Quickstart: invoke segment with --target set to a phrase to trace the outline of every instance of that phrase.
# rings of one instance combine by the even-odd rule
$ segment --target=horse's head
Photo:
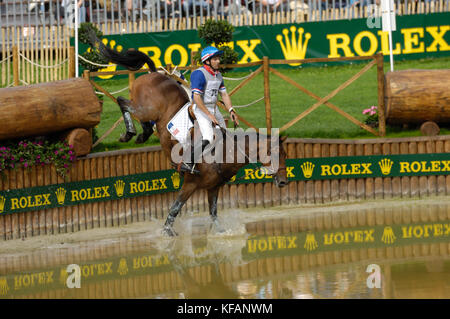
[[[275,183],[278,187],[283,187],[287,185],[288,181],[286,171],[286,153],[283,147],[283,142],[286,140],[287,136],[280,136],[277,143],[271,144],[269,153],[272,160],[270,162],[263,164],[262,170],[268,175],[273,176]]]

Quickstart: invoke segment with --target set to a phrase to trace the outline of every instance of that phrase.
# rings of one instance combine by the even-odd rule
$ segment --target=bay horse
[[[173,79],[157,72],[153,61],[143,52],[131,49],[123,53],[118,52],[105,46],[96,36],[94,32],[90,32],[89,37],[91,43],[105,58],[114,63],[121,65],[129,70],[138,70],[146,63],[152,72],[136,78],[130,91],[130,101],[120,96],[117,100],[122,112],[129,112],[142,123],[155,121],[158,132],[161,146],[165,155],[171,158],[171,150],[179,142],[173,138],[166,127],[171,118],[190,100],[185,90]],[[233,161],[220,164],[202,162],[195,165],[200,174],[184,173],[184,181],[177,197],[171,207],[162,231],[169,236],[177,235],[173,228],[175,219],[188,199],[196,190],[203,189],[207,190],[210,216],[218,231],[223,231],[217,219],[217,203],[219,189],[233,177],[244,166],[250,162],[249,155],[252,151],[258,151],[258,145],[263,145],[270,154],[276,156],[279,164],[276,170],[272,170],[268,175],[274,175],[273,179],[278,187],[284,187],[287,183],[285,160],[286,154],[282,145],[286,137],[280,137],[276,147],[271,149],[271,138],[262,134],[255,133],[258,140],[257,145],[249,145],[251,139],[247,134],[243,137],[246,142],[244,151],[238,147],[227,148],[223,142],[223,154],[234,152]],[[245,153],[245,161],[236,162],[238,152]],[[229,134],[228,130],[222,129],[223,134]],[[272,163],[263,163],[267,167]],[[236,135],[233,140],[240,139]]]

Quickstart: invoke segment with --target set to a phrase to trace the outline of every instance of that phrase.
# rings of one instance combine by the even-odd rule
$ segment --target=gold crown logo
[[[306,236],[306,240],[304,246],[304,247],[307,251],[311,251],[316,249],[318,246],[318,244],[313,233],[308,233]]]
[[[115,189],[118,197],[122,197],[124,192],[125,183],[121,180],[117,180],[114,184]]]
[[[381,171],[383,175],[387,175],[390,174],[393,163],[394,162],[389,159],[383,159],[378,163],[381,169]]]
[[[66,190],[64,188],[60,187],[55,192],[57,198],[58,204],[63,205],[65,201]]]
[[[8,285],[7,280],[4,276],[3,278],[0,278],[0,295],[7,295],[9,290],[9,286]]]
[[[0,213],[3,213],[6,201],[6,198],[4,196],[0,196]]]
[[[395,234],[394,233],[392,228],[388,226],[387,225],[384,229],[383,233],[382,238],[381,240],[386,244],[392,244],[395,242],[396,238]]]
[[[303,59],[305,58],[308,42],[311,37],[311,33],[305,33],[303,28],[298,28],[298,41],[296,38],[296,32],[297,28],[294,26],[290,26],[291,36],[291,41],[288,36],[289,30],[287,29],[283,29],[284,41],[286,43],[283,43],[283,37],[280,33],[276,36],[276,40],[279,42],[284,56],[286,60],[297,59]],[[301,64],[301,63],[288,64],[292,66],[297,66]],[[303,40],[303,33],[304,35],[304,43]]]
[[[305,178],[310,178],[312,176],[315,165],[313,163],[309,162],[306,162],[302,164],[301,167],[302,170]]]
[[[172,182],[175,189],[178,189],[180,186],[180,174],[178,172],[174,172],[171,177]]]
[[[127,262],[125,258],[121,258],[119,264],[118,270],[117,270],[120,275],[126,275],[128,272]]]

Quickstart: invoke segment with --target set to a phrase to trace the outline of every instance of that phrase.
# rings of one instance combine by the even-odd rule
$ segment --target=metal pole
[[[78,24],[79,20],[78,11],[78,7],[77,0],[74,0],[74,2],[75,8],[74,6],[75,14],[75,77],[77,78],[79,73],[78,62]]]

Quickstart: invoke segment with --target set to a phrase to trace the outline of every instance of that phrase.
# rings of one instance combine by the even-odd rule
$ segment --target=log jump
[[[92,136],[88,131],[100,122],[100,117],[102,110],[102,105],[96,95],[89,81],[79,78],[32,85],[0,89],[0,120],[2,124],[0,128],[0,141],[9,139],[22,138],[53,134],[60,134],[73,146],[77,156],[85,155],[90,152],[92,144]]]
[[[439,70],[407,70],[390,72],[386,74],[386,119],[388,124],[409,124],[422,125],[422,133],[429,135],[427,132],[439,132],[438,124],[450,124],[450,69],[441,69]]]

